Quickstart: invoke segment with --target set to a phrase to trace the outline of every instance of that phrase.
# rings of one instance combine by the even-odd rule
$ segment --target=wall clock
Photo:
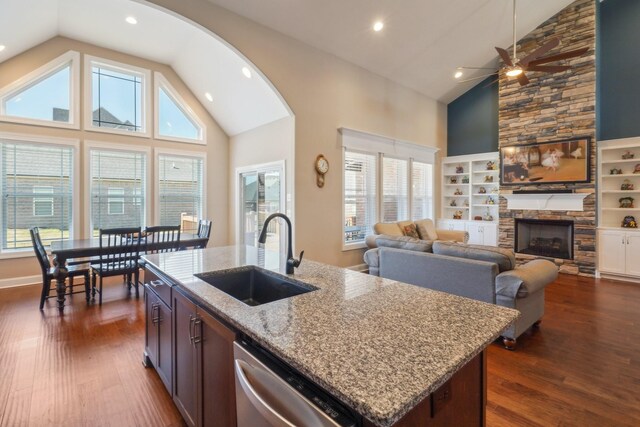
[[[324,186],[325,181],[324,176],[329,170],[329,163],[327,159],[321,154],[319,154],[316,159],[315,164],[315,169],[317,174],[317,178],[316,182],[318,187],[321,188]]]

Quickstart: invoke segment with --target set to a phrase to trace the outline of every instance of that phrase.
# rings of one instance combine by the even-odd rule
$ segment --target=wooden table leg
[[[66,259],[56,256],[54,259],[54,263],[55,267],[54,270],[53,275],[56,280],[56,286],[58,309],[61,315],[64,311],[65,295],[65,283],[68,276],[68,271],[66,267]]]

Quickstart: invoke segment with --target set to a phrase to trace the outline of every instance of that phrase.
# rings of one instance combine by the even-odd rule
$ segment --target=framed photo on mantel
[[[590,182],[590,159],[591,137],[582,137],[572,139],[512,146],[505,146],[500,149],[501,161],[501,170],[500,179],[502,185],[512,185],[572,183],[581,183]]]

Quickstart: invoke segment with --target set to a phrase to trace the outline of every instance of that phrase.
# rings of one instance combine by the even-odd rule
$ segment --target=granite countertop
[[[316,291],[254,307],[248,306],[194,276],[198,273],[224,270],[247,265],[254,265],[284,274],[283,256],[248,246],[227,247],[149,255],[144,258],[173,280],[175,284],[229,323],[259,343],[377,425],[384,427],[392,425],[498,337],[519,315],[518,311],[409,285],[307,260],[295,272],[294,278],[317,287]]]

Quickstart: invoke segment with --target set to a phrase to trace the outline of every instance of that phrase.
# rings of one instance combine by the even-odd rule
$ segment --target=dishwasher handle
[[[292,423],[274,409],[258,394],[249,381],[245,373],[245,369],[250,369],[250,365],[242,360],[236,359],[235,362],[235,367],[236,377],[245,395],[254,407],[271,425],[276,426],[296,427],[296,425]]]

